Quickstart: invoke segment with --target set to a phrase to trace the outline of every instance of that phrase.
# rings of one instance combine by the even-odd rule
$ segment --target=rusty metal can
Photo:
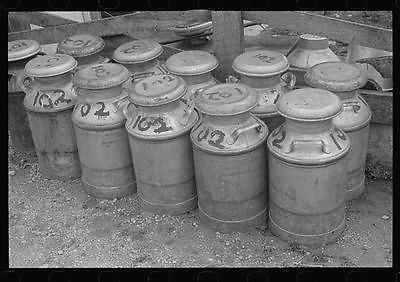
[[[43,174],[47,177],[51,179],[69,180],[78,178],[81,174],[78,152],[71,117],[71,113],[76,102],[76,98],[72,83],[72,72],[77,65],[76,60],[69,55],[61,54],[39,56],[29,61],[25,67],[25,72],[26,76],[23,80],[24,90],[26,94],[24,101],[24,106],[27,112],[30,126],[40,167]]]
[[[72,116],[82,169],[82,181],[84,190],[90,195],[99,198],[116,198],[126,196],[136,191],[135,175],[130,150],[128,136],[124,127],[126,119],[122,111],[123,106],[127,100],[128,94],[123,90],[122,85],[129,77],[129,71],[120,64],[106,63],[87,67],[75,73],[73,81],[77,91],[78,99]]]
[[[267,150],[265,144],[268,133],[268,127],[259,119],[249,112],[258,104],[259,96],[251,87],[238,83],[227,83],[210,86],[198,92],[196,99],[196,108],[202,113],[201,118],[191,132],[198,197],[199,216],[202,222],[210,228],[223,232],[238,231],[248,227],[253,227],[266,222],[266,214],[268,203],[267,174]]]
[[[298,41],[292,50],[287,54],[287,58],[290,64],[289,71],[296,75],[296,86],[307,86],[304,80],[304,76],[307,70],[311,67],[317,64],[324,62],[341,62],[340,58],[329,48],[329,42],[328,38],[320,36],[309,34],[304,34],[300,36]]]
[[[285,122],[270,134],[267,143],[269,151],[269,208],[269,228],[273,234],[285,240],[307,245],[319,245],[334,242],[345,228],[345,196],[347,184],[346,171],[350,146],[350,140],[346,133],[333,124],[333,118],[339,115],[342,110],[342,105],[339,98],[329,91],[313,88],[303,88],[288,92],[279,99],[276,105],[279,113],[286,118]]]
[[[285,119],[277,112],[275,104],[279,97],[293,88],[296,82],[296,77],[289,72],[286,72],[289,67],[289,64],[285,56],[278,52],[266,50],[257,50],[244,53],[235,58],[232,64],[233,70],[240,75],[240,80],[238,82],[245,84],[255,89],[260,96],[260,100],[256,107],[250,111],[266,123],[270,132],[283,123]]]
[[[128,132],[132,156],[136,174],[138,195],[142,208],[147,211],[160,214],[181,214],[197,207],[197,196],[194,173],[192,148],[189,136],[189,131],[198,119],[198,115],[194,108],[194,103],[186,104],[179,99],[186,93],[187,87],[182,78],[172,75],[165,75],[156,75],[142,79],[134,84],[129,95],[131,101],[136,107],[133,112],[129,110],[129,103],[125,108],[125,113],[127,117],[126,128]]]
[[[102,56],[100,53],[105,47],[105,42],[101,37],[89,34],[80,34],[71,36],[58,43],[57,48],[57,53],[70,55],[76,59],[78,63],[78,67],[73,71],[76,72],[89,66],[109,62],[109,59]]]
[[[182,77],[185,81],[188,86],[187,93],[182,97],[183,101],[188,101],[193,94],[198,90],[205,87],[219,83],[217,79],[213,77],[211,72],[218,67],[218,62],[216,58],[211,54],[205,51],[197,50],[193,50],[191,51],[184,51],[173,55],[168,58],[165,64],[167,70],[172,74]]]
[[[123,65],[130,71],[131,77],[124,83],[123,87],[126,88],[132,87],[133,83],[145,77],[160,74],[166,74],[167,72],[164,66],[159,62],[158,58],[163,52],[163,47],[158,42],[148,39],[140,39],[125,43],[118,47],[113,54],[113,61]]]
[[[33,40],[15,40],[17,41],[8,42],[8,128],[12,143],[17,150],[35,155],[35,149],[27,115],[23,103],[26,94],[23,91],[23,86],[19,85],[24,76],[24,68],[26,63],[37,55],[41,50],[39,43]]]
[[[366,75],[354,65],[343,62],[326,62],[314,66],[306,73],[304,78],[307,84],[313,87],[325,89],[334,93],[341,99],[343,106],[343,112],[333,119],[333,123],[347,133],[352,143],[349,154],[349,160],[347,172],[348,185],[346,195],[346,200],[352,200],[362,194],[365,189],[365,167],[367,151],[369,131],[369,125],[372,115],[371,111],[367,103],[358,93],[358,89],[365,85],[367,81]]]

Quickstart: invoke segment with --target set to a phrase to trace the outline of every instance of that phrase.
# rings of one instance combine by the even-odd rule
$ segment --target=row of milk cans
[[[162,45],[150,40],[136,40],[123,44],[114,51],[112,61],[99,55],[105,43],[99,36],[77,35],[68,38],[58,44],[57,53],[52,55],[38,55],[41,47],[33,40],[23,40],[8,42],[9,82],[15,89],[8,96],[22,97],[21,88],[26,94],[23,100],[42,174],[51,179],[73,179],[81,177],[83,189],[90,195],[100,198],[122,197],[136,192],[143,210],[161,214],[180,214],[198,208],[201,221],[209,227],[224,232],[243,229],[265,223],[267,217],[271,232],[286,240],[306,244],[325,244],[335,240],[345,228],[345,202],[360,195],[364,189],[366,151],[371,113],[366,102],[356,91],[366,83],[366,76],[354,66],[329,57],[332,52],[325,37],[302,36],[297,47],[291,54],[294,60],[300,62],[306,57],[327,57],[326,61],[309,67],[290,66],[287,58],[278,52],[266,50],[247,51],[234,59],[232,67],[238,77],[229,77],[226,83],[219,83],[211,74],[219,63],[212,54],[202,51],[184,51],[171,56],[163,65],[157,60],[163,51]],[[308,87],[296,88],[296,81],[303,80]]]

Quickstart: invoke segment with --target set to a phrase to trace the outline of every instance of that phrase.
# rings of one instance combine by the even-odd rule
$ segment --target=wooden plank
[[[219,62],[219,66],[215,71],[216,78],[222,82],[224,82],[228,75],[234,75],[232,68],[232,63],[236,56],[237,56],[244,52],[244,36],[242,16],[240,11],[212,11],[213,31],[212,37],[214,49],[214,54],[217,58]]]
[[[166,40],[182,38],[175,35],[169,28],[195,20],[205,21],[210,20],[210,11],[194,10],[192,11],[169,11],[157,12],[149,11],[124,15],[120,16],[107,18],[84,23],[71,24],[45,28],[26,32],[8,33],[8,41],[33,38],[41,44],[45,44],[58,42],[73,34],[88,33],[103,36],[119,35],[124,34],[136,38],[149,38],[162,43]]]
[[[48,27],[62,25],[77,23],[75,21],[57,16],[52,14],[49,14],[41,12],[9,12],[8,16],[10,18],[22,21],[28,24],[32,24],[44,27]]]
[[[392,30],[348,21],[347,20],[337,19],[305,12],[277,11],[243,11],[242,15],[244,19],[254,21],[260,23],[265,23],[273,27],[290,30],[302,33],[310,33],[327,37],[333,40],[345,43],[350,43],[354,35],[357,34],[357,38],[360,45],[392,52],[393,47],[392,38],[393,34]]]
[[[369,105],[372,112],[372,116],[371,123],[376,123],[383,124],[392,125],[393,121],[393,92],[382,92],[370,90],[364,90],[360,89],[359,92]]]
[[[8,18],[8,26],[9,32],[18,32],[28,30],[28,32],[31,28],[30,25],[26,23],[19,20],[14,19],[10,18]]]

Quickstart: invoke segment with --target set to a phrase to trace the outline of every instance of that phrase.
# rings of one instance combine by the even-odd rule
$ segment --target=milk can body
[[[159,214],[180,214],[191,210],[197,207],[197,196],[194,173],[192,148],[189,136],[189,131],[198,119],[198,115],[194,108],[194,103],[186,104],[179,99],[186,93],[187,87],[182,78],[172,75],[156,75],[142,79],[135,83],[130,94],[130,100],[136,107],[133,112],[129,110],[129,105],[124,109],[127,116],[126,129],[128,131],[132,157],[136,173],[138,195],[142,208],[146,211]]]
[[[211,72],[218,67],[218,62],[214,55],[207,52],[199,50],[192,50],[190,51],[184,51],[173,55],[167,59],[165,66],[169,73],[182,77],[188,86],[187,93],[182,97],[183,101],[188,101],[193,94],[198,90],[206,87],[212,85],[219,83],[217,79],[213,77]]]
[[[321,245],[335,241],[345,227],[345,193],[347,185],[346,176],[347,157],[350,146],[349,137],[332,123],[332,118],[338,115],[342,109],[340,101],[334,94],[324,90],[309,88],[304,88],[288,92],[277,102],[277,109],[286,119],[285,123],[280,126],[271,133],[267,142],[269,153],[269,188],[270,196],[269,227],[272,233],[284,240],[306,245]]]
[[[35,155],[35,149],[27,115],[23,103],[25,94],[18,83],[21,83],[24,75],[24,68],[26,63],[39,53],[41,49],[38,43],[32,40],[18,40],[16,41],[8,42],[8,128],[13,145],[17,150]]]
[[[294,87],[297,78],[292,73],[285,73],[289,67],[289,64],[285,56],[278,52],[266,50],[257,50],[255,51],[246,52],[236,57],[232,64],[232,69],[240,75],[238,82],[245,84],[255,89],[260,96],[260,100],[256,107],[251,110],[252,113],[266,123],[270,132],[284,122],[284,118],[277,112],[275,104],[279,97]]]
[[[267,180],[267,152],[265,144],[268,133],[268,128],[261,120],[251,114],[250,110],[256,106],[259,97],[254,90],[244,84],[229,83],[210,86],[199,92],[196,99],[196,107],[202,113],[200,122],[194,127],[191,133],[191,138],[193,149],[198,198],[199,215],[202,222],[210,228],[223,232],[237,231],[265,224],[268,199]]]
[[[74,76],[74,86],[77,87],[78,100],[72,116],[82,169],[82,178],[83,188],[89,195],[99,198],[118,198],[136,192],[136,185],[127,132],[124,127],[126,120],[121,108],[127,100],[127,93],[123,90],[122,85],[129,77],[129,71],[122,65],[107,63],[90,66],[77,72]]]
[[[99,53],[105,48],[105,43],[103,39],[99,36],[88,34],[77,34],[69,37],[58,43],[57,48],[57,53],[66,54],[71,56],[75,58],[78,63],[78,67],[73,71],[76,72],[89,66],[109,62],[109,59],[104,57]]]
[[[71,119],[71,113],[76,102],[75,98],[75,94],[72,83],[72,70],[76,67],[77,63],[72,57],[62,54],[40,56],[31,60],[25,65],[24,91],[27,93],[24,100],[24,106],[27,112],[30,126],[40,167],[43,174],[50,179],[70,180],[80,177],[81,172],[77,147]]]
[[[343,112],[333,119],[334,124],[348,134],[352,144],[349,154],[349,160],[347,172],[348,186],[346,194],[346,200],[352,200],[362,194],[365,189],[365,167],[369,133],[369,124],[372,116],[371,111],[367,103],[358,93],[358,89],[365,85],[367,80],[366,76],[355,66],[344,62],[326,62],[314,66],[306,73],[305,78],[306,83],[313,87],[325,89],[334,93],[341,99],[343,106]]]
[[[296,86],[304,87],[308,86],[307,85],[304,80],[304,76],[307,70],[311,67],[317,64],[324,62],[341,62],[340,58],[329,48],[329,43],[328,38],[314,35],[310,34],[304,34],[300,36],[300,37],[293,50],[287,54],[287,58],[290,64],[289,71],[296,76]]]
[[[158,59],[163,52],[163,47],[155,41],[147,39],[140,39],[138,40],[134,40],[123,44],[116,49],[113,54],[113,61],[123,65],[130,71],[131,75],[129,79],[123,84],[124,89],[132,87],[135,82],[143,78],[154,75],[162,74],[166,74],[167,72],[164,66],[160,63]]]

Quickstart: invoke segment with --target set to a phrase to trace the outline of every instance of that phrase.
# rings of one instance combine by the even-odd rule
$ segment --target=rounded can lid
[[[101,37],[88,34],[81,34],[77,35],[74,35],[67,38],[60,42],[57,46],[57,53],[67,54],[74,57],[83,57],[91,55],[99,52],[103,50],[105,46],[105,42]]]
[[[279,52],[267,50],[256,50],[252,51],[246,52],[236,57],[233,62],[232,65],[233,70],[240,74],[251,76],[269,76],[279,74],[285,71],[289,68],[289,64],[287,58]]]
[[[153,40],[145,39],[140,39],[125,43],[120,46],[114,51],[113,56],[113,60],[117,62],[122,64],[139,63],[148,61],[153,59],[159,56],[163,51],[163,47],[157,42]]]
[[[19,40],[8,42],[8,60],[9,62],[24,59],[32,56],[40,52],[41,49],[39,43],[33,40],[26,39],[24,40]]]
[[[129,95],[132,102],[140,106],[158,106],[166,104],[179,99],[186,93],[187,86],[184,80],[180,77],[168,74],[161,74],[144,78],[133,84],[133,86]]]
[[[315,50],[319,50],[328,48],[329,44],[328,38],[311,34],[301,34],[300,37],[298,44],[298,47],[305,49]]]
[[[277,111],[283,116],[290,119],[306,121],[320,121],[330,119],[338,115],[342,110],[342,104],[340,99],[333,93],[326,90],[314,88],[302,88],[300,89],[292,90],[281,96],[276,103]]]
[[[120,85],[128,79],[131,73],[123,66],[119,64],[111,63],[105,63],[103,64],[98,64],[87,67],[76,72],[73,79],[73,82],[76,87],[87,89],[104,89]]]
[[[53,54],[51,55],[47,55],[39,56],[29,61],[25,66],[25,71],[26,75],[34,77],[47,77],[54,76],[66,73],[74,69],[77,65],[77,61],[72,57],[68,55],[64,54]]]
[[[169,72],[178,75],[197,75],[213,71],[218,66],[218,62],[215,56],[205,51],[197,50],[193,50],[191,51],[184,51],[173,55],[167,59],[165,65]]]
[[[246,85],[239,83],[225,83],[223,84],[217,84],[205,88],[196,96],[196,106],[199,111],[207,115],[222,116],[234,115],[243,113],[249,111],[256,106],[259,100],[259,96],[254,89]]]
[[[343,92],[352,91],[362,87],[366,84],[367,78],[365,74],[355,66],[351,64],[343,62],[323,62],[312,67],[305,73],[304,79],[309,86],[325,89],[329,91],[336,92]]]

